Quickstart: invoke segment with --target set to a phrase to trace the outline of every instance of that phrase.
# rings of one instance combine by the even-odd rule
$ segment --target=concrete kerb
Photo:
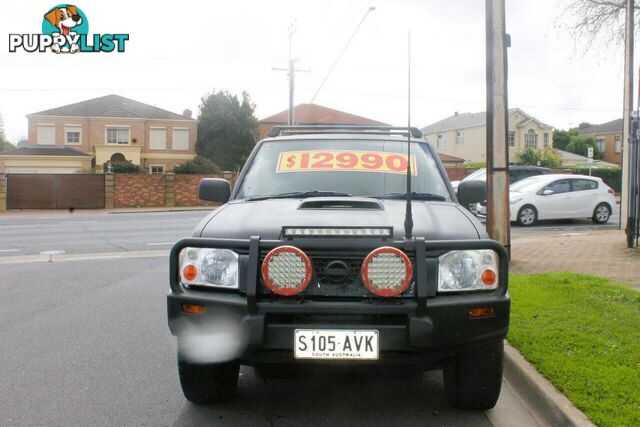
[[[514,348],[505,342],[504,377],[520,396],[525,397],[527,402],[542,420],[552,426],[574,426],[587,427],[596,426],[580,410],[575,407],[569,399],[560,392],[547,380]]]

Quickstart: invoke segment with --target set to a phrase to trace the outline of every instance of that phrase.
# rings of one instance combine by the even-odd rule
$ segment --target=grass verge
[[[511,323],[508,339],[534,366],[596,424],[602,426],[640,426],[640,293],[600,277],[565,273],[550,273],[531,275],[514,275],[510,277],[510,292],[512,299]]]

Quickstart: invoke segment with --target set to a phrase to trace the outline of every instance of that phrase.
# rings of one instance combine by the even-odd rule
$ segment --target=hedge
[[[603,179],[603,181],[617,193],[621,192],[622,171],[621,168],[615,168],[611,167],[605,168],[597,168],[595,167],[591,169],[591,176],[599,177]],[[578,174],[589,175],[589,167],[579,166],[573,169],[573,173]]]

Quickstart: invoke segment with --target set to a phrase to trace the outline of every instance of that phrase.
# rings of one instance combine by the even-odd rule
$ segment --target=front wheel
[[[178,357],[178,369],[180,381],[185,398],[191,402],[200,404],[225,402],[232,398],[236,390],[237,386],[239,370],[239,363],[230,362],[217,364],[199,364],[193,363]]]
[[[605,224],[609,220],[611,213],[609,206],[605,203],[601,203],[596,206],[593,214],[592,219],[594,223],[599,224]]]
[[[486,410],[494,407],[499,397],[502,383],[503,359],[503,340],[497,340],[463,354],[456,356],[453,365],[443,370],[444,383],[447,400],[455,406],[463,409]]]
[[[530,205],[526,205],[521,208],[518,213],[517,218],[517,223],[522,226],[531,226],[535,224],[537,220],[537,212],[535,208]]]

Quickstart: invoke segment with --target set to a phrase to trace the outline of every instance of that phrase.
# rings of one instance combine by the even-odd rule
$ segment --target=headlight
[[[198,248],[188,247],[183,249],[180,254],[180,272],[182,284],[188,285],[196,285],[213,287],[238,289],[238,254],[230,250],[226,249]]]
[[[510,200],[510,205],[512,205],[517,203],[521,201],[523,199],[521,198],[516,198],[518,199],[514,199]]]
[[[473,291],[489,290],[496,289],[498,285],[498,255],[492,250],[465,250],[461,251],[453,251],[446,253],[439,257],[439,267],[438,292],[450,292]]]

